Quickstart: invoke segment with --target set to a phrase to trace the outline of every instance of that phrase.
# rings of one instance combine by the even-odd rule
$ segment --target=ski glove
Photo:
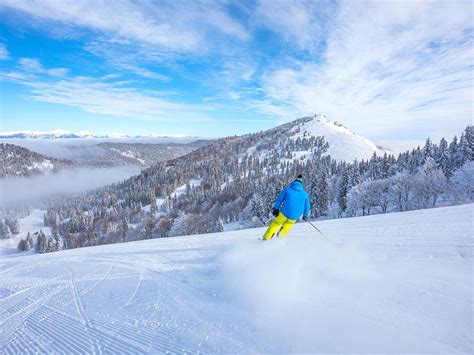
[[[309,221],[309,216],[303,216],[303,220],[305,221]]]
[[[277,217],[279,213],[279,210],[277,209],[273,209],[273,212],[272,212],[275,217]]]

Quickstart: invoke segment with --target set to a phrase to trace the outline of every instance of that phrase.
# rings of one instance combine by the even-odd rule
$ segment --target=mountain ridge
[[[89,131],[73,131],[58,129],[57,130],[47,131],[18,130],[16,131],[0,131],[0,139],[77,139],[113,139],[136,138],[200,138],[183,135],[178,135],[156,134],[152,133],[147,135],[135,135],[135,136],[120,132],[113,132],[103,135],[99,135]]]
[[[286,131],[290,139],[324,136],[326,141],[329,145],[327,154],[338,161],[350,161],[370,158],[375,151],[378,155],[393,154],[391,150],[376,144],[367,138],[355,133],[340,122],[329,119],[327,115],[323,113],[312,116],[304,116],[261,132],[267,132]],[[109,139],[146,138],[192,138],[192,137],[181,135],[159,135],[155,134],[131,136],[125,133],[115,132],[104,135],[97,135],[89,131],[79,131],[75,132],[66,130],[55,130],[48,132],[23,130],[21,131],[0,131],[0,139],[43,139],[47,140],[62,139]],[[248,135],[243,135],[239,137],[245,137]]]

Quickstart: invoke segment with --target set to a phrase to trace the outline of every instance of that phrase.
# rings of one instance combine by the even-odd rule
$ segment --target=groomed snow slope
[[[264,230],[258,229],[208,235],[181,237],[78,249],[45,255],[3,256],[0,262],[0,342],[3,354],[36,353],[127,353],[242,352],[384,352],[473,353],[473,308],[473,205],[320,222],[316,224],[329,238],[323,239],[307,224],[298,224],[288,238],[262,242],[256,239]]]

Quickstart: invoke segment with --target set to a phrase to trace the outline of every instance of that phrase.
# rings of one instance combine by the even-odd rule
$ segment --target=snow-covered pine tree
[[[17,219],[15,218],[9,218],[5,220],[6,225],[10,228],[11,234],[16,235],[18,235],[20,232],[20,226]]]
[[[128,232],[129,230],[129,226],[127,221],[125,217],[122,221],[121,232],[122,236],[122,240],[125,242],[127,239]]]
[[[458,141],[457,136],[454,136],[453,139],[449,145],[448,149],[450,157],[451,157],[451,171],[453,171],[459,168],[456,164],[456,159],[458,148]]]
[[[390,169],[391,165],[389,157],[387,153],[385,153],[380,163],[380,179],[385,179],[389,177],[390,175]]]
[[[264,221],[268,218],[268,217],[267,213],[266,215],[267,209],[264,202],[264,198],[261,194],[257,193],[256,195],[255,193],[251,201],[251,211],[252,215],[258,218],[263,222]]]
[[[441,168],[444,173],[448,178],[451,176],[452,172],[452,162],[450,154],[448,148],[448,144],[445,138],[441,138],[441,139],[436,151],[435,158],[436,164]]]
[[[470,125],[465,129],[464,133],[466,144],[466,157],[468,161],[473,161],[474,159],[474,125]]]
[[[224,222],[219,217],[218,221],[217,228],[216,232],[224,232],[225,230],[224,226]]]
[[[52,247],[50,251],[59,251],[63,249],[62,241],[58,231],[57,229],[53,229],[51,239],[52,243],[51,245]]]
[[[26,241],[24,239],[20,239],[20,241],[18,243],[17,248],[20,252],[25,251],[26,251]]]
[[[33,240],[29,231],[27,234],[27,236],[25,240],[25,247],[26,249],[24,250],[30,250],[34,245]]]
[[[454,199],[454,203],[461,203],[470,202],[474,200],[474,161],[470,161],[465,163],[462,167],[454,172],[451,179],[453,185]]]
[[[41,229],[38,233],[35,247],[35,251],[38,253],[44,253],[48,251],[48,241]]]
[[[434,149],[433,144],[430,138],[428,137],[425,142],[425,144],[422,150],[422,156],[423,162],[425,162],[427,158],[433,158],[434,156]]]
[[[1,221],[0,224],[0,237],[3,239],[8,239],[12,238],[12,234],[9,226],[3,221]]]
[[[339,182],[338,191],[337,201],[340,209],[341,214],[340,216],[346,211],[347,205],[347,198],[349,179],[349,174],[347,168],[344,168],[341,178]]]

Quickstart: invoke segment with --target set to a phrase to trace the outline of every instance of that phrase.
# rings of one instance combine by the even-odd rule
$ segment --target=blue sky
[[[428,136],[435,138],[457,134],[473,119],[473,3],[469,1],[430,2],[426,1],[340,1],[336,2],[259,0],[253,1],[143,1],[1,0],[0,4],[1,130],[41,130],[63,129],[98,133],[123,132],[133,135],[150,133],[219,136],[245,133],[266,129],[301,116],[324,113],[360,134],[389,146],[407,146]]]

